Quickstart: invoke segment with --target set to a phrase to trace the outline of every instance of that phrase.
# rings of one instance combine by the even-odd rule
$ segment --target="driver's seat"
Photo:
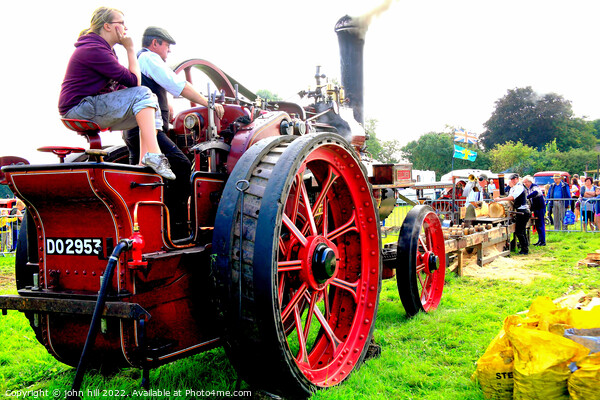
[[[66,127],[72,130],[85,137],[90,145],[90,149],[101,150],[102,148],[101,141],[99,133],[102,129],[95,122],[87,120],[75,119],[61,118],[61,120]]]

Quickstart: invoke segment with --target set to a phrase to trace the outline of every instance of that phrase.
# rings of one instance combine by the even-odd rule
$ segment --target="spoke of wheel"
[[[314,215],[315,211],[310,207],[310,203],[306,186],[302,180],[300,185],[301,191],[305,206],[306,212],[308,219],[307,223],[310,230],[311,235],[315,236],[318,234],[315,220]],[[305,227],[303,227],[302,232],[305,233]]]
[[[428,291],[426,286],[425,283],[422,278],[422,274],[417,274],[418,279],[421,286],[421,299],[427,298],[428,296]]]
[[[332,186],[335,181],[340,175],[336,175],[335,171],[330,164],[328,172],[327,180],[323,183],[321,191],[313,206],[313,214],[315,214],[320,206],[322,205],[327,195],[329,190]]]
[[[328,201],[326,197],[323,202],[323,212],[321,216],[321,229],[323,236],[327,237],[328,233]]]
[[[278,272],[285,272],[289,271],[300,270],[302,265],[302,260],[292,260],[290,261],[282,261],[278,262]]]
[[[304,293],[308,288],[308,286],[306,282],[304,282],[298,289],[290,301],[285,308],[282,313],[282,320],[286,320],[289,316],[292,311],[302,297]]]
[[[287,249],[285,244],[282,238],[280,236],[279,241],[279,249],[280,251],[284,256],[287,255]]]
[[[293,309],[294,313],[294,317],[299,344],[299,350],[297,355],[296,360],[300,363],[308,364],[308,355],[306,345],[306,341],[305,337],[303,333],[301,316],[298,308],[296,304]]]
[[[319,195],[311,209],[312,215],[316,215],[322,204],[323,206],[329,190],[335,181],[339,176],[335,172],[331,166],[329,166],[328,174],[327,179],[323,184],[321,188]],[[306,234],[309,227],[313,228],[309,225],[305,224],[301,230],[303,234]],[[308,208],[308,200],[306,204]]]
[[[360,281],[358,279],[356,282],[352,283],[343,280],[338,278],[334,278],[331,282],[331,284],[342,289],[347,291],[351,293],[356,303],[358,303],[358,296],[357,289]]]
[[[421,235],[419,235],[419,242],[420,244],[423,248],[423,252],[429,251],[429,246],[427,245],[427,241],[425,237]]]
[[[304,334],[305,342],[308,337],[313,315],[313,310],[315,309],[318,296],[318,291],[317,293],[316,291],[311,294],[309,299],[310,303],[308,310],[306,321],[304,328]],[[308,292],[305,292],[305,296],[308,297]]]
[[[300,243],[305,248],[308,242],[307,239],[295,225],[290,219],[288,216],[284,214],[282,220],[283,224],[288,228],[291,233]]]
[[[303,185],[303,172],[299,172],[295,177],[295,183],[296,190],[292,199],[290,200],[292,201],[291,220],[295,225],[298,213],[300,193],[301,194],[300,186]]]
[[[331,312],[329,298],[329,286],[326,286],[326,287],[323,291],[324,300],[325,316],[327,320],[329,320]]]
[[[342,342],[335,334],[335,333],[329,324],[327,319],[326,319],[318,308],[314,308],[315,316],[316,316],[331,344],[333,348],[332,354],[335,356],[336,350]]]
[[[426,266],[424,257],[420,254],[418,254],[417,257],[418,263],[419,261],[421,262],[416,265],[416,273],[419,274],[419,273],[424,271]]]
[[[333,241],[339,237],[351,231],[357,231],[358,233],[358,229],[355,223],[355,219],[356,215],[354,211],[349,220],[343,225],[331,232],[326,236],[326,238],[332,241]]]
[[[279,300],[279,304],[280,308],[282,306],[283,296],[285,288],[285,281],[286,275],[284,272],[279,278],[278,292]]]
[[[426,296],[421,300],[425,303],[430,296],[430,295],[433,282],[433,277],[432,275],[428,275],[425,280],[424,285],[425,289],[423,292]]]

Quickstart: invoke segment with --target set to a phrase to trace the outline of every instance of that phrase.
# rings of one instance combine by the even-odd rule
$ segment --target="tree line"
[[[588,169],[596,169],[599,152],[598,145],[600,138],[600,119],[590,121],[583,118],[574,116],[570,101],[555,93],[540,95],[530,87],[508,90],[506,95],[496,101],[494,110],[490,118],[484,123],[485,131],[480,135],[478,144],[465,146],[479,153],[475,161],[454,159],[454,169],[489,169],[495,172],[511,171],[523,175],[545,170],[560,170],[579,174]],[[443,132],[429,132],[401,147],[397,140],[382,141],[377,138],[375,131],[377,121],[369,120],[365,127],[371,139],[367,143],[367,149],[375,159],[384,162],[398,162],[401,158],[413,163],[413,169],[432,170],[436,172],[436,178],[450,171],[454,149],[454,133],[455,127],[447,126]]]

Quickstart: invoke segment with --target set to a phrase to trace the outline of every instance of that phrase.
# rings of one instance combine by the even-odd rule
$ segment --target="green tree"
[[[413,169],[424,170],[433,170],[436,174],[436,179],[438,179],[444,174],[449,172],[454,152],[452,137],[448,133],[444,132],[440,133],[431,132],[421,136],[418,140],[410,142],[401,149],[403,157],[413,164]],[[468,160],[464,162],[470,163]]]
[[[591,127],[591,132],[594,136],[596,139],[600,139],[600,119],[599,119],[592,121],[588,121],[588,123]]]
[[[509,170],[516,172],[522,175],[534,172],[533,169],[533,161],[537,154],[537,150],[524,144],[520,141],[516,143],[509,141],[503,144],[497,144],[493,149],[489,151],[489,155],[491,163],[492,170],[500,172],[502,171]]]
[[[496,101],[496,107],[490,118],[484,124],[486,129],[482,135],[483,144],[489,150],[496,145],[511,141],[515,143],[520,142],[530,147],[541,148],[556,138],[559,150],[563,151],[568,149],[593,145],[593,136],[592,129],[582,120],[573,117],[571,102],[554,93],[539,95],[530,86],[525,88],[516,88],[508,91],[504,97]]]
[[[368,140],[366,142],[366,147],[368,152],[374,159],[383,163],[398,163],[400,159],[400,153],[401,147],[399,141],[395,140],[381,140],[376,136],[377,120],[375,119],[368,119],[365,124],[365,131],[368,136]]]
[[[270,91],[266,89],[261,89],[256,92],[256,95],[263,99],[267,100],[268,101],[280,101],[284,99],[280,98],[278,94],[273,93]]]

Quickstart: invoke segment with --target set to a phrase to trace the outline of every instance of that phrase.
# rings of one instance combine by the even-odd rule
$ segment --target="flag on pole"
[[[455,129],[454,134],[454,141],[459,142],[474,144],[479,141],[475,133],[470,132],[463,129]]]
[[[468,149],[455,145],[454,146],[454,153],[453,157],[455,158],[467,160],[474,162],[477,156],[477,152],[472,151]]]

